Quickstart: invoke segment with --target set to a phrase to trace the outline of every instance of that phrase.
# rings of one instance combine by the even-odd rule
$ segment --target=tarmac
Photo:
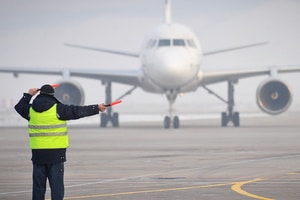
[[[290,113],[274,117],[259,116],[255,117],[241,117],[241,127],[220,127],[220,119],[183,120],[180,129],[163,129],[161,121],[120,123],[120,128],[100,128],[96,125],[73,125],[69,127],[70,146],[67,152],[67,161],[65,165],[65,199],[94,199],[151,200],[155,199],[174,200],[197,200],[201,199],[210,200],[238,200],[265,199],[300,200],[300,113]],[[28,136],[26,127],[0,127],[0,200],[31,199],[31,181],[32,165],[30,159],[31,154],[28,144]],[[47,199],[50,199],[50,187],[46,192]]]

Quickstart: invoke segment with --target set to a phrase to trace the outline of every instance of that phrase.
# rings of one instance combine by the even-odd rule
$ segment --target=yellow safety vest
[[[28,129],[30,140],[30,145],[31,149],[50,149],[67,148],[69,145],[69,140],[67,132],[67,125],[65,120],[61,120],[57,118],[56,107],[57,109],[57,104],[54,104],[51,108],[43,112],[38,112],[34,111],[31,107],[29,113],[30,121],[29,119]]]

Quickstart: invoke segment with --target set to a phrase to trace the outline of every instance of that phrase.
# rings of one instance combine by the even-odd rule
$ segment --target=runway
[[[300,199],[300,147],[299,143],[300,135],[300,113],[289,113],[274,117],[265,117],[241,118],[241,127],[237,128],[233,127],[221,128],[219,124],[220,119],[194,120],[182,121],[180,129],[163,129],[161,121],[141,122],[137,123],[131,122],[121,123],[121,128],[110,128],[100,129],[96,125],[74,126],[69,127],[70,142],[71,145],[67,153],[67,161],[65,165],[65,199],[94,199],[151,200],[155,199],[178,200],[186,199],[191,200],[201,199],[210,200],[273,199],[296,200]],[[2,127],[0,137],[0,199],[31,199],[31,170],[30,151],[28,145],[28,137],[26,127]],[[50,191],[48,187],[46,198],[50,199]]]

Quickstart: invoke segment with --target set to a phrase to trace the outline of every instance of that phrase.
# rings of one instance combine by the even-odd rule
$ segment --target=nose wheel
[[[166,96],[169,102],[169,115],[164,117],[164,127],[165,129],[169,129],[171,126],[175,129],[178,129],[180,126],[180,121],[178,116],[173,116],[173,105],[177,96],[177,93],[179,93],[175,90],[171,90],[166,92]]]
[[[165,129],[169,129],[171,126],[172,125],[174,129],[178,129],[180,125],[180,121],[178,116],[174,116],[173,118],[169,116],[165,116],[164,121],[164,127]]]

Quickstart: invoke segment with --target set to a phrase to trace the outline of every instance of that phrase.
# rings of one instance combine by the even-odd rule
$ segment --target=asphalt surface
[[[271,199],[300,200],[300,113],[291,113],[276,117],[263,117],[241,118],[241,127],[237,128],[233,127],[221,128],[219,124],[220,119],[200,120],[188,120],[181,122],[181,129],[162,129],[162,122],[121,123],[121,127],[100,129],[96,125],[82,126],[73,126],[69,128],[70,141],[71,145],[67,153],[67,161],[65,165],[65,199],[95,199],[150,200],[157,199],[176,200],[183,199],[192,200],[196,199],[215,200]],[[0,132],[0,199],[31,199],[31,174],[32,168],[26,127],[1,127]],[[47,198],[50,199],[50,188],[47,192]]]

